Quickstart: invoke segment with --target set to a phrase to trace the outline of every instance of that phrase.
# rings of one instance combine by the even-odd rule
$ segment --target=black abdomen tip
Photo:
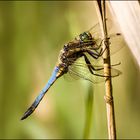
[[[35,109],[32,105],[24,114],[21,119],[22,120],[24,120],[25,119],[33,113]]]

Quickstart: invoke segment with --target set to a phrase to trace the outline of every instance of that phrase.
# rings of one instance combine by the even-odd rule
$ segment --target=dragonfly
[[[96,61],[100,59],[105,51],[105,48],[103,51],[102,46],[105,40],[100,37],[98,32],[96,33],[94,29],[98,29],[96,28],[100,26],[97,24],[88,30],[80,34],[75,38],[71,41],[65,44],[64,45],[62,49],[61,49],[58,57],[58,61],[53,71],[51,76],[46,85],[41,91],[40,93],[32,104],[23,115],[21,119],[22,120],[26,119],[29,116],[33,113],[40,103],[44,96],[57,79],[64,75],[68,73],[71,75],[82,78],[91,82],[96,83],[103,81],[104,81],[105,77],[109,77],[104,75],[103,67],[94,65],[92,63],[88,56],[90,56],[92,60]],[[115,77],[120,75],[122,73],[118,70],[113,68],[113,64],[111,67],[111,77]],[[122,33],[117,33],[110,35],[108,38],[109,40],[117,38],[120,38],[121,34]],[[81,57],[84,61],[84,63],[77,62]],[[98,81],[97,79],[103,79]],[[94,31],[93,33],[90,31]],[[118,48],[116,47],[116,49],[120,49]]]

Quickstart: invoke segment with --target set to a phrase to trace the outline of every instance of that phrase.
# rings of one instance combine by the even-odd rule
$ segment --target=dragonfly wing
[[[71,76],[75,79],[77,79],[81,78],[89,81],[93,83],[99,83],[104,81],[104,77],[102,77],[91,74],[87,66],[85,65],[74,64],[70,66],[69,67],[69,72]]]
[[[70,74],[70,76],[71,74],[74,79],[78,79],[83,78],[81,79],[87,80],[95,84],[101,82],[105,81],[104,80],[102,77],[100,81],[95,79],[96,78],[92,78],[94,77],[89,73],[88,74],[84,72],[79,71],[81,72],[79,72],[74,70],[70,68],[69,72]],[[86,75],[85,76],[85,74],[86,74]],[[99,78],[98,77],[98,79],[99,79]]]
[[[119,51],[122,47],[123,48],[124,45],[125,47],[125,42],[123,37],[122,37],[121,33],[112,33],[112,30],[111,32],[113,23],[110,19],[107,19],[106,23],[107,21],[107,24],[109,37],[110,39],[109,38],[110,46],[110,55],[112,55]],[[99,45],[100,45],[103,39],[101,33],[100,24],[98,23],[96,24],[88,30],[92,35],[93,39],[99,47]],[[101,49],[97,50],[100,51],[100,50]]]
[[[96,41],[98,45],[99,43],[100,45],[100,43],[102,39],[102,37],[100,25],[98,21],[96,24],[86,31],[84,32],[90,32],[91,36],[92,34],[93,40],[94,41]],[[112,21],[111,20],[107,18],[106,20],[108,29],[109,31],[112,27]],[[74,38],[77,40],[79,40],[79,35]],[[90,39],[89,41],[91,41]],[[88,43],[88,40],[87,41]]]
[[[119,51],[119,50],[125,46],[125,42],[121,34],[119,33],[113,33],[115,34],[111,34],[109,37],[110,47],[110,55],[112,55]]]
[[[75,74],[74,74],[70,71],[68,71],[67,74],[66,74],[63,76],[65,80],[69,82],[73,82],[73,80],[79,80],[81,78]]]
[[[86,71],[90,71],[88,70],[88,66],[92,65],[90,66],[94,67],[95,71],[94,69],[93,71],[94,74],[92,75],[97,75],[98,76],[99,74],[99,77],[105,77],[104,74],[105,74],[104,71],[104,67],[100,65],[89,64],[81,63],[77,62],[79,63],[74,63],[73,67],[77,67],[78,68],[79,67],[84,70],[87,69]],[[118,64],[111,65],[111,69],[110,67],[111,71],[111,77],[115,77],[121,75],[122,73],[122,72],[115,68],[113,67],[120,65],[120,63],[116,63]]]
[[[91,33],[93,35],[93,39],[94,38],[96,39],[101,38],[101,30],[99,22],[97,23],[88,30],[87,31]],[[112,26],[113,23],[111,19],[107,18],[106,21],[107,27],[109,32],[111,30]]]
[[[76,61],[73,65],[69,66],[69,72],[71,76],[75,79],[82,78],[86,80],[91,81],[93,83],[99,83],[105,81],[105,79],[107,76],[108,78],[107,73],[105,77],[104,70],[103,66],[92,65],[91,63],[92,67],[93,67],[96,69],[91,71],[93,71],[93,74],[89,71],[88,66],[90,66],[90,64],[81,63],[77,62]],[[111,77],[115,77],[120,75],[121,73],[122,72],[114,68],[112,68],[118,64],[114,64],[116,65],[112,65],[111,68]]]
[[[108,39],[109,37],[109,44],[110,56],[114,54],[124,47],[126,45],[124,40],[121,34],[122,33],[116,33],[109,35]],[[100,54],[100,52],[105,51],[100,49],[102,49],[102,46],[104,42],[104,40],[100,38],[97,39],[93,41],[97,42],[96,43],[96,44],[95,48],[94,46],[90,48],[91,51],[95,51],[95,53]],[[98,61],[102,58],[104,57],[102,56],[101,57],[97,57],[99,58],[95,61]],[[99,46],[99,48],[98,49],[94,49],[97,48],[97,47]]]
[[[112,79],[114,77],[116,77],[122,74],[122,72],[117,69],[113,68],[117,65],[118,65],[117,63],[116,65],[112,65],[110,69],[111,69],[111,75]],[[94,68],[97,70],[95,70],[95,74],[101,75],[105,75],[104,71],[104,67],[100,66],[95,65],[97,66],[95,66],[94,64]],[[108,75],[107,72],[106,75]],[[98,71],[98,69],[99,69],[99,70]]]

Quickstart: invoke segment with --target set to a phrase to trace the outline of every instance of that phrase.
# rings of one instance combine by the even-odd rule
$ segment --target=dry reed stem
[[[106,50],[103,55],[104,63],[104,74],[108,76],[110,76],[110,78],[104,78],[106,79],[105,82],[105,97],[107,113],[107,117],[108,133],[108,138],[111,139],[116,139],[116,130],[115,121],[114,104],[112,92],[112,87],[111,74],[110,65],[111,67],[110,61],[110,57],[108,57],[110,53],[109,48],[109,42],[107,38],[108,36],[107,32],[106,19],[105,21],[106,17],[105,2],[106,1],[100,1],[102,3],[98,3],[99,1],[97,2],[95,4],[96,9],[98,16],[99,22],[102,34],[102,38],[105,39],[105,42],[103,46],[103,51],[106,47]]]

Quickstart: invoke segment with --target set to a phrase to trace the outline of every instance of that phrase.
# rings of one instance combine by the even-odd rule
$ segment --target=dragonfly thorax
[[[78,58],[73,56],[76,55],[76,52],[72,49],[67,46],[67,48],[64,44],[64,47],[60,52],[58,59],[59,63],[63,63],[64,65],[64,67],[68,67],[69,65],[73,64],[74,60],[75,62],[76,60]]]

